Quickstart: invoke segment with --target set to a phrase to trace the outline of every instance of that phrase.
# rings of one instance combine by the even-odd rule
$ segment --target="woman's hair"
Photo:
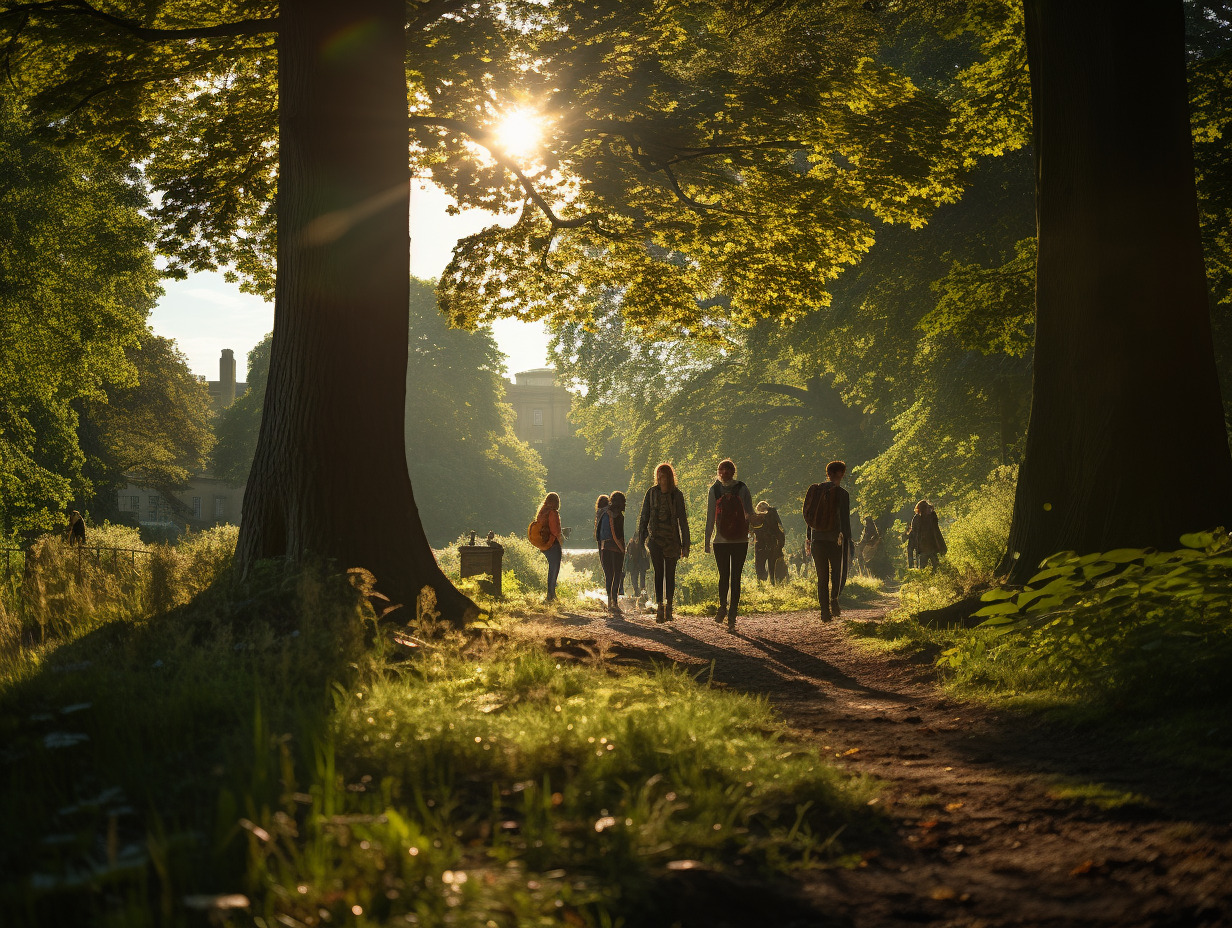
[[[559,495],[554,492],[549,492],[545,497],[538,511],[535,521],[540,521],[543,517],[546,511],[550,509],[559,510],[560,500]]]
[[[618,512],[622,512],[626,507],[626,495],[621,491],[613,491],[610,496],[610,507]]]
[[[930,505],[927,499],[921,499],[915,506],[913,511],[917,514],[922,514]]]
[[[718,463],[716,470],[716,475],[726,467],[730,468],[734,477],[736,470],[736,464],[729,458],[725,458]]]
[[[596,514],[602,509],[608,506],[610,502],[609,496],[605,494],[599,496],[596,500],[595,506]]]
[[[81,513],[77,510],[71,510],[69,520],[71,524],[81,518]]]
[[[677,476],[673,466],[670,463],[662,462],[655,469],[655,483],[658,483],[659,474],[664,471],[668,472],[671,477],[671,484],[672,488],[677,488]]]
[[[759,513],[766,513],[770,510],[770,506],[767,500],[761,500],[756,504],[755,511]]]

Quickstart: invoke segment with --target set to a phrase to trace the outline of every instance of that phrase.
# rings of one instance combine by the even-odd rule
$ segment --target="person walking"
[[[66,540],[70,546],[84,546],[86,537],[84,520],[79,511],[73,509],[70,513],[68,525],[66,531]]]
[[[625,570],[632,588],[632,594],[635,599],[640,598],[646,592],[646,573],[649,566],[649,559],[644,541],[636,533],[627,545],[626,553]]]
[[[619,592],[623,576],[623,567],[626,544],[624,534],[624,514],[626,506],[626,498],[624,492],[616,491],[611,494],[608,504],[598,518],[597,536],[600,546],[601,563],[605,578],[609,612],[617,616],[622,615],[619,605]]]
[[[785,530],[776,508],[771,506],[766,499],[758,502],[754,511],[755,515],[752,531],[754,538],[755,570],[759,581],[775,584],[780,580],[779,562],[783,559],[785,542]]]
[[[816,569],[819,606],[822,619],[827,621],[841,615],[839,598],[846,581],[853,544],[850,514],[850,496],[841,484],[846,472],[846,464],[838,459],[827,464],[827,483],[811,486],[805,501],[806,537]]]
[[[917,548],[919,555],[919,565],[920,569],[931,565],[935,570],[939,565],[939,556],[946,553],[947,547],[939,527],[939,521],[935,508],[926,500],[922,500],[917,506],[917,516],[913,517],[913,526],[920,519],[917,535]]]
[[[921,515],[924,509],[928,504],[927,500],[920,500],[914,508],[912,518],[904,537],[906,547],[907,569],[915,569],[918,565],[918,548],[919,530],[922,523]]]
[[[880,532],[872,516],[865,516],[863,522],[863,529],[862,534],[855,548],[857,565],[865,575],[873,576],[869,566],[878,548],[881,538]]]
[[[679,558],[689,556],[690,540],[684,497],[677,485],[676,474],[671,464],[664,462],[655,467],[655,482],[646,492],[639,517],[637,537],[645,540],[653,569],[657,604],[656,622],[672,622],[676,564]]]
[[[550,492],[545,496],[534,521],[547,527],[547,547],[543,550],[548,563],[547,592],[545,604],[553,603],[556,598],[556,585],[560,570],[563,553],[561,528],[559,516],[560,500],[558,493]]]
[[[705,552],[711,553],[713,536],[713,549],[719,572],[718,594],[719,602],[714,622],[721,624],[726,620],[728,629],[735,630],[738,611],[742,571],[747,558],[750,523],[753,517],[753,506],[750,492],[744,483],[736,479],[736,466],[732,460],[725,459],[718,464],[715,480],[709,490],[707,504],[707,520],[705,532]]]

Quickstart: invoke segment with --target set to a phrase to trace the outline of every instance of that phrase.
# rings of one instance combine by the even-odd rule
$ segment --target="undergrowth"
[[[204,588],[189,602],[150,612],[148,588],[135,611],[77,611],[56,618],[56,634],[0,651],[0,713],[7,787],[0,801],[0,910],[12,925],[92,925],[284,924],[582,925],[655,924],[671,878],[690,868],[761,875],[844,860],[877,824],[869,805],[875,786],[826,767],[815,750],[790,741],[765,700],[716,691],[678,670],[618,670],[601,651],[579,664],[489,631],[457,633],[438,622],[431,595],[420,598],[415,624],[392,640],[377,623],[367,597],[373,579],[267,561],[243,584],[231,576],[221,540],[168,556],[169,569],[189,571]]]

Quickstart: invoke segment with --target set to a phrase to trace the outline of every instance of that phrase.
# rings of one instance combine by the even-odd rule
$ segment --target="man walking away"
[[[841,485],[846,471],[846,463],[836,460],[827,465],[827,483],[810,486],[805,502],[805,518],[807,526],[807,541],[816,567],[819,605],[822,620],[840,616],[839,596],[845,584],[853,546],[849,494]]]

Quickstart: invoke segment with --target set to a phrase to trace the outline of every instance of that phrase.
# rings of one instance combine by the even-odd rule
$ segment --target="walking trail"
[[[1232,784],[1180,782],[1175,771],[1078,732],[948,699],[936,685],[930,664],[862,649],[850,640],[842,622],[822,622],[815,611],[742,617],[734,634],[705,617],[678,617],[671,625],[656,625],[650,615],[615,621],[604,614],[581,612],[526,622],[520,630],[562,653],[580,655],[601,645],[623,660],[669,660],[699,670],[713,664],[713,685],[766,695],[800,738],[814,744],[840,768],[875,776],[887,785],[879,801],[890,821],[893,834],[854,868],[807,871],[798,878],[801,897],[821,918],[796,923],[856,926],[1149,926],[1232,926]],[[1144,801],[1110,811],[1058,795],[1062,784],[1099,784],[1145,796]],[[846,612],[843,619],[880,620],[888,606]]]

